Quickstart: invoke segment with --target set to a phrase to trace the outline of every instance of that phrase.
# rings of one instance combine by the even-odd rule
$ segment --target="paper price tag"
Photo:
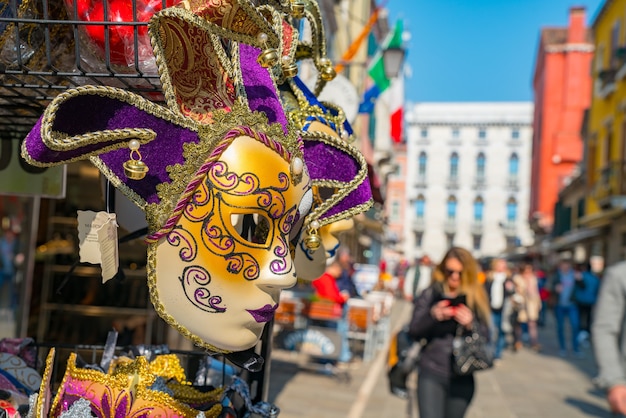
[[[103,283],[114,277],[117,272],[119,266],[119,262],[117,240],[117,228],[116,215],[105,212],[83,211],[78,211],[78,221],[79,253],[80,261],[93,264],[101,264],[102,268]]]
[[[113,216],[98,230],[98,237],[100,245],[100,251],[103,283],[113,278],[118,273],[119,263],[117,225],[114,214],[110,214]]]

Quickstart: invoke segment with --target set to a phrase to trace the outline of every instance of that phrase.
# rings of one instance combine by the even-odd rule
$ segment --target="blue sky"
[[[391,25],[398,18],[402,18],[411,38],[408,43],[408,61],[412,75],[406,83],[406,100],[413,102],[440,101],[532,101],[533,95],[531,80],[534,67],[540,30],[544,27],[567,27],[570,6],[585,6],[588,25],[592,21],[604,0],[388,0],[387,5]]]

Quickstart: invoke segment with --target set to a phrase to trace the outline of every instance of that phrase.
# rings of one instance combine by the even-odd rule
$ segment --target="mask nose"
[[[269,290],[280,290],[294,286],[297,280],[295,266],[289,253],[288,245],[278,247],[272,247],[272,253],[273,255],[266,264],[262,267],[260,276],[256,281],[257,286]]]

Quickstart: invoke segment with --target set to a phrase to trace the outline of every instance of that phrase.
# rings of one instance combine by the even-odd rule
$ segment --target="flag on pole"
[[[404,93],[404,77],[398,77],[391,81],[391,86],[389,89],[389,95],[390,125],[390,137],[394,143],[401,143],[403,139],[403,115]]]
[[[365,91],[362,102],[359,104],[359,108],[358,113],[371,113],[373,112],[376,100],[380,94],[378,87],[375,84]]]
[[[383,51],[389,48],[398,48],[402,47],[403,20],[398,20],[395,25],[394,29],[383,42],[379,50],[372,60],[372,63],[369,68],[368,73],[382,94],[392,84],[385,74],[383,56],[382,50]]]
[[[377,21],[383,6],[382,5],[375,8],[367,22],[363,27],[361,32],[352,43],[344,53],[341,58],[341,61],[335,66],[335,70],[337,74],[341,73],[345,67],[354,57],[360,48],[362,43],[366,38]]]

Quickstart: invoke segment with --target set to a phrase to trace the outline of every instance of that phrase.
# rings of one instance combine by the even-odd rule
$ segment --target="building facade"
[[[477,103],[420,103],[407,110],[408,133],[405,170],[406,182],[403,216],[403,247],[405,256],[409,259],[426,254],[438,261],[452,244],[471,249],[476,257],[496,256],[532,244],[533,238],[526,215],[529,206],[533,104],[528,102]],[[395,202],[388,200],[388,204],[393,207]]]
[[[626,0],[617,0],[605,2],[592,24],[592,28],[596,54],[592,65],[593,89],[585,134],[585,158],[584,171],[588,190],[584,216],[579,220],[580,229],[589,237],[585,242],[589,256],[601,256],[607,265],[626,259],[626,177],[625,173],[626,145]]]
[[[563,189],[577,164],[582,159],[583,145],[580,132],[585,109],[589,106],[591,96],[592,80],[589,71],[593,56],[594,47],[591,41],[591,33],[585,25],[585,9],[581,7],[571,7],[568,28],[544,28],[541,32],[533,78],[534,105],[530,208],[529,216],[532,228],[540,239],[542,235],[548,235],[552,230],[555,206],[559,191]]]

